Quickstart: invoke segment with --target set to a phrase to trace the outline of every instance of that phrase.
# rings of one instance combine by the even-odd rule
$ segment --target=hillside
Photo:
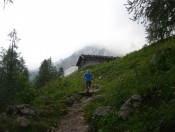
[[[165,132],[174,132],[175,128],[175,62],[175,38],[171,38],[164,41],[158,42],[149,46],[147,46],[140,50],[129,54],[119,60],[104,64],[97,67],[92,68],[92,72],[95,74],[96,78],[94,82],[99,84],[103,87],[100,93],[98,94],[106,97],[101,100],[91,102],[86,109],[86,118],[88,122],[92,125],[93,130],[99,131],[110,132],[112,131],[121,132],[127,131],[132,132],[145,132],[152,131],[156,132],[160,131]],[[105,108],[105,106],[109,106],[111,111],[107,115],[94,117],[94,112],[97,112],[98,108],[103,107]]]
[[[94,76],[92,91],[97,89],[100,90],[89,97],[82,97],[80,93],[84,90],[84,82],[82,77],[87,69],[82,69],[68,77],[54,80],[46,84],[41,90],[33,89],[34,90],[28,89],[24,92],[20,94],[20,98],[26,99],[26,103],[30,104],[33,111],[36,110],[35,115],[31,115],[27,116],[25,112],[25,117],[31,124],[26,127],[20,127],[14,115],[6,117],[0,114],[0,130],[37,132],[38,131],[46,131],[50,132],[54,129],[59,129],[60,122],[64,117],[74,105],[80,107],[84,106],[75,104],[80,104],[81,100],[85,101],[91,98],[91,99],[84,109],[81,108],[80,112],[84,112],[84,117],[78,118],[81,120],[83,119],[90,127],[87,129],[92,132],[174,132],[175,127],[175,51],[175,38],[169,38],[169,39],[146,46],[140,50],[131,53],[119,59],[96,66],[88,67]]]

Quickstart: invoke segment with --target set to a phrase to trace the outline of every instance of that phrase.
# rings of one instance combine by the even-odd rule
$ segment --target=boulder
[[[37,113],[35,109],[34,109],[30,106],[26,104],[23,104],[19,105],[9,106],[6,111],[6,114],[9,116],[31,116],[36,117],[37,115]]]
[[[98,107],[93,114],[93,117],[105,116],[106,115],[110,112],[111,112],[111,107],[109,106],[106,106],[102,107]]]
[[[27,128],[30,124],[30,122],[24,117],[18,117],[16,120],[16,122],[20,127]]]
[[[141,95],[136,94],[131,97],[123,104],[118,113],[118,116],[124,120],[126,119],[132,114],[138,111],[141,104],[142,99]]]

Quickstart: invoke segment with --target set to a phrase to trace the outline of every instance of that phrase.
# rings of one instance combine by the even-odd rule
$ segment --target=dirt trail
[[[84,116],[83,110],[85,107],[89,102],[92,98],[92,96],[85,96],[84,98],[83,96],[79,103],[76,103],[68,109],[68,114],[64,116],[59,125],[59,127],[57,131],[58,132],[88,132],[88,128],[90,127],[86,124],[85,125]]]

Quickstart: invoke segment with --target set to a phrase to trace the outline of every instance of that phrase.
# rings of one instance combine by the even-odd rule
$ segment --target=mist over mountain
[[[69,75],[78,69],[76,66],[75,66],[78,59],[81,54],[89,54],[94,55],[111,56],[120,56],[120,55],[113,51],[106,48],[101,48],[97,46],[87,46],[83,48],[73,53],[73,54],[68,57],[64,59],[61,59],[55,62],[54,61],[54,65],[58,68],[63,67],[65,72],[65,76]],[[34,79],[34,78],[37,74],[38,73],[38,69],[33,70],[29,71],[30,73],[30,80]]]
[[[29,70],[29,78],[31,81],[35,78],[38,73],[39,70],[37,69],[33,69],[35,70]]]
[[[90,54],[95,55],[110,56],[118,56],[117,53],[116,53],[113,51],[105,48],[101,48],[96,46],[88,46],[84,48],[83,48],[76,52],[75,52],[70,56],[64,59],[60,60],[56,62],[55,63],[56,66],[59,67],[64,67],[62,68],[67,69],[71,67],[71,66],[75,66],[78,59],[81,54]]]

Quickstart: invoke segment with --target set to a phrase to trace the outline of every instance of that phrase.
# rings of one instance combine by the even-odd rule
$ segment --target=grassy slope
[[[95,80],[94,78],[93,84],[99,84],[102,86],[102,90],[98,94],[105,94],[106,98],[105,101],[97,102],[91,102],[85,110],[86,114],[86,119],[88,123],[89,123],[100,131],[108,132],[115,131],[119,132],[128,131],[132,132],[141,131],[158,131],[160,124],[174,117],[175,117],[175,101],[172,99],[175,99],[175,52],[175,38],[173,39],[169,39],[163,42],[160,42],[144,48],[143,49],[129,54],[117,60],[95,66],[96,67],[90,67],[91,72],[95,75]],[[27,119],[31,122],[31,126],[24,131],[32,132],[43,131],[47,130],[51,126],[58,123],[62,115],[64,115],[67,111],[67,106],[69,106],[74,102],[79,100],[78,92],[82,91],[84,89],[84,85],[82,77],[85,72],[85,68],[66,78],[62,79],[58,79],[51,82],[47,84],[39,91],[34,90],[34,94],[38,97],[30,104],[40,112],[37,118],[32,117]],[[143,103],[139,112],[131,116],[128,120],[124,121],[118,118],[116,114],[124,102],[131,96],[137,93],[141,94],[144,98]],[[93,119],[92,117],[93,113],[97,107],[106,105],[110,105],[113,111],[108,115],[102,118]],[[1,122],[0,126],[0,130],[19,131],[24,130],[23,128],[17,127],[14,121],[15,119],[12,118],[6,122]],[[157,58],[153,57],[156,55]]]
[[[42,88],[39,90],[32,89],[28,91],[27,90],[26,98],[30,98],[31,96],[35,96],[36,98],[31,102],[30,103],[31,106],[36,109],[38,113],[36,117],[27,117],[31,125],[27,128],[23,128],[16,124],[16,117],[9,117],[4,119],[0,117],[0,131],[6,131],[21,132],[19,131],[27,132],[31,132],[48,131],[46,130],[52,127],[50,126],[57,125],[59,122],[61,117],[67,113],[67,108],[77,101],[79,101],[81,97],[78,94],[78,92],[82,91],[82,85],[83,87],[82,79],[76,75],[76,78],[73,77],[60,79],[60,78],[57,79],[52,81],[47,84]]]
[[[86,117],[88,122],[90,123],[100,131],[110,132],[113,131],[130,131],[134,132],[139,131],[158,131],[161,124],[175,117],[175,56],[175,39],[168,39],[168,40],[154,44],[150,46],[146,47],[141,50],[131,53],[120,59],[112,62],[100,65],[92,69],[92,72],[95,74],[96,78],[95,82],[102,85],[102,91],[98,94],[105,94],[107,98],[106,98],[105,102],[92,102],[86,109]],[[143,96],[144,100],[139,112],[133,115],[127,120],[123,121],[116,116],[117,112],[124,102],[131,96],[137,93]],[[107,116],[102,118],[94,119],[92,118],[92,114],[98,106],[103,106],[108,105],[112,106],[113,112]],[[100,77],[101,79],[97,79]]]

